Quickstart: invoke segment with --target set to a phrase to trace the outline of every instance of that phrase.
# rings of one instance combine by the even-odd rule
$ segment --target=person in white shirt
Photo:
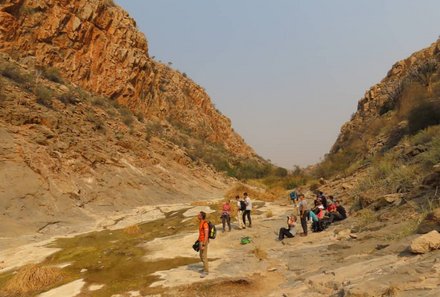
[[[243,221],[243,223],[246,227],[246,216],[248,219],[249,223],[249,227],[252,227],[251,214],[252,206],[252,202],[250,198],[247,193],[246,191],[243,195],[244,195],[244,200],[246,205],[246,209],[243,213],[242,217]]]
[[[245,210],[246,209],[246,205],[243,199],[240,198],[238,194],[235,198],[237,203],[237,219],[239,226],[240,229],[245,229],[245,225],[242,218]]]
[[[282,241],[285,237],[292,238],[296,235],[296,231],[295,229],[297,217],[294,215],[287,217],[287,228],[282,227],[281,229],[280,227],[278,238],[279,241]]]

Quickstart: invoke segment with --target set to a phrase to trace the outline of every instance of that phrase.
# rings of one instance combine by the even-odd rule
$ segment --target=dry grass
[[[142,232],[141,228],[137,225],[131,225],[133,226],[129,226],[123,229],[123,232],[129,235],[138,235],[142,233]]]
[[[264,250],[259,247],[255,247],[252,251],[252,254],[256,255],[254,256],[256,257],[261,261],[267,259],[268,256],[266,251]]]
[[[246,191],[251,199],[255,199],[263,201],[273,201],[278,197],[279,197],[274,191],[270,191],[254,187],[251,187],[247,185],[239,183],[240,184],[237,184],[226,193],[225,197],[228,199],[234,200],[236,195],[240,195],[238,196],[243,197],[243,193]]]
[[[268,210],[266,213],[266,217],[269,218],[273,217],[273,213],[272,210]]]
[[[4,288],[4,291],[12,295],[18,295],[20,296],[27,293],[40,291],[62,281],[64,279],[64,275],[61,270],[62,269],[51,267],[45,267],[38,264],[34,265],[28,265],[21,268],[6,284]]]

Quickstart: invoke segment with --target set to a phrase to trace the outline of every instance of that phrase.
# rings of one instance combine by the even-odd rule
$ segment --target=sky
[[[264,0],[115,0],[136,20],[138,28],[145,34],[148,41],[150,55],[163,62],[173,62],[172,67],[184,72],[207,91],[216,107],[232,121],[232,126],[259,155],[277,165],[290,169],[295,165],[306,166],[320,161],[334,143],[342,126],[356,110],[357,103],[368,89],[383,78],[394,63],[429,45],[440,36],[440,0],[367,0]]]

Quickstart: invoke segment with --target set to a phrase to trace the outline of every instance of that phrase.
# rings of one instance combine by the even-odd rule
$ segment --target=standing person
[[[201,211],[198,216],[199,222],[199,235],[198,240],[200,244],[200,248],[199,252],[200,258],[203,264],[203,270],[200,275],[201,279],[207,276],[209,272],[208,265],[208,255],[207,257],[209,238],[209,226],[207,221],[206,220],[206,213],[202,211]]]
[[[238,194],[235,198],[237,203],[237,219],[239,226],[240,229],[245,229],[245,226],[243,222],[243,215],[246,208],[246,205],[243,199],[240,198]]]
[[[299,210],[300,214],[301,223],[303,231],[300,236],[307,236],[307,226],[308,208],[307,201],[305,200],[305,196],[302,194],[300,194],[299,197],[300,201],[298,205]]]
[[[249,223],[249,227],[252,227],[251,214],[252,207],[252,203],[250,198],[247,193],[246,191],[243,195],[244,195],[244,201],[246,205],[246,208],[242,216],[243,222],[243,223],[246,227],[246,216],[248,219]]]
[[[292,191],[289,195],[292,203],[293,203],[295,207],[297,206],[298,202],[298,197],[296,191]]]
[[[225,232],[225,228],[226,222],[230,233],[231,229],[231,219],[230,214],[231,212],[231,208],[229,200],[225,202],[222,207],[222,216],[221,214],[222,222],[222,232]]]
[[[287,228],[282,227],[281,229],[280,227],[278,239],[280,241],[282,241],[285,237],[292,238],[296,235],[296,233],[295,227],[296,223],[297,217],[294,215],[287,217]]]

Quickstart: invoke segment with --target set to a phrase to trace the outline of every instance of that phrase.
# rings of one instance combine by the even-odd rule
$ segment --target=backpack
[[[294,200],[298,198],[297,195],[298,194],[294,191],[289,194],[291,199]]]
[[[216,237],[217,232],[216,229],[215,225],[209,221],[208,223],[209,233],[208,233],[209,235],[209,239],[215,239]]]
[[[245,201],[241,200],[240,201],[240,210],[242,211],[246,210],[246,205]]]

